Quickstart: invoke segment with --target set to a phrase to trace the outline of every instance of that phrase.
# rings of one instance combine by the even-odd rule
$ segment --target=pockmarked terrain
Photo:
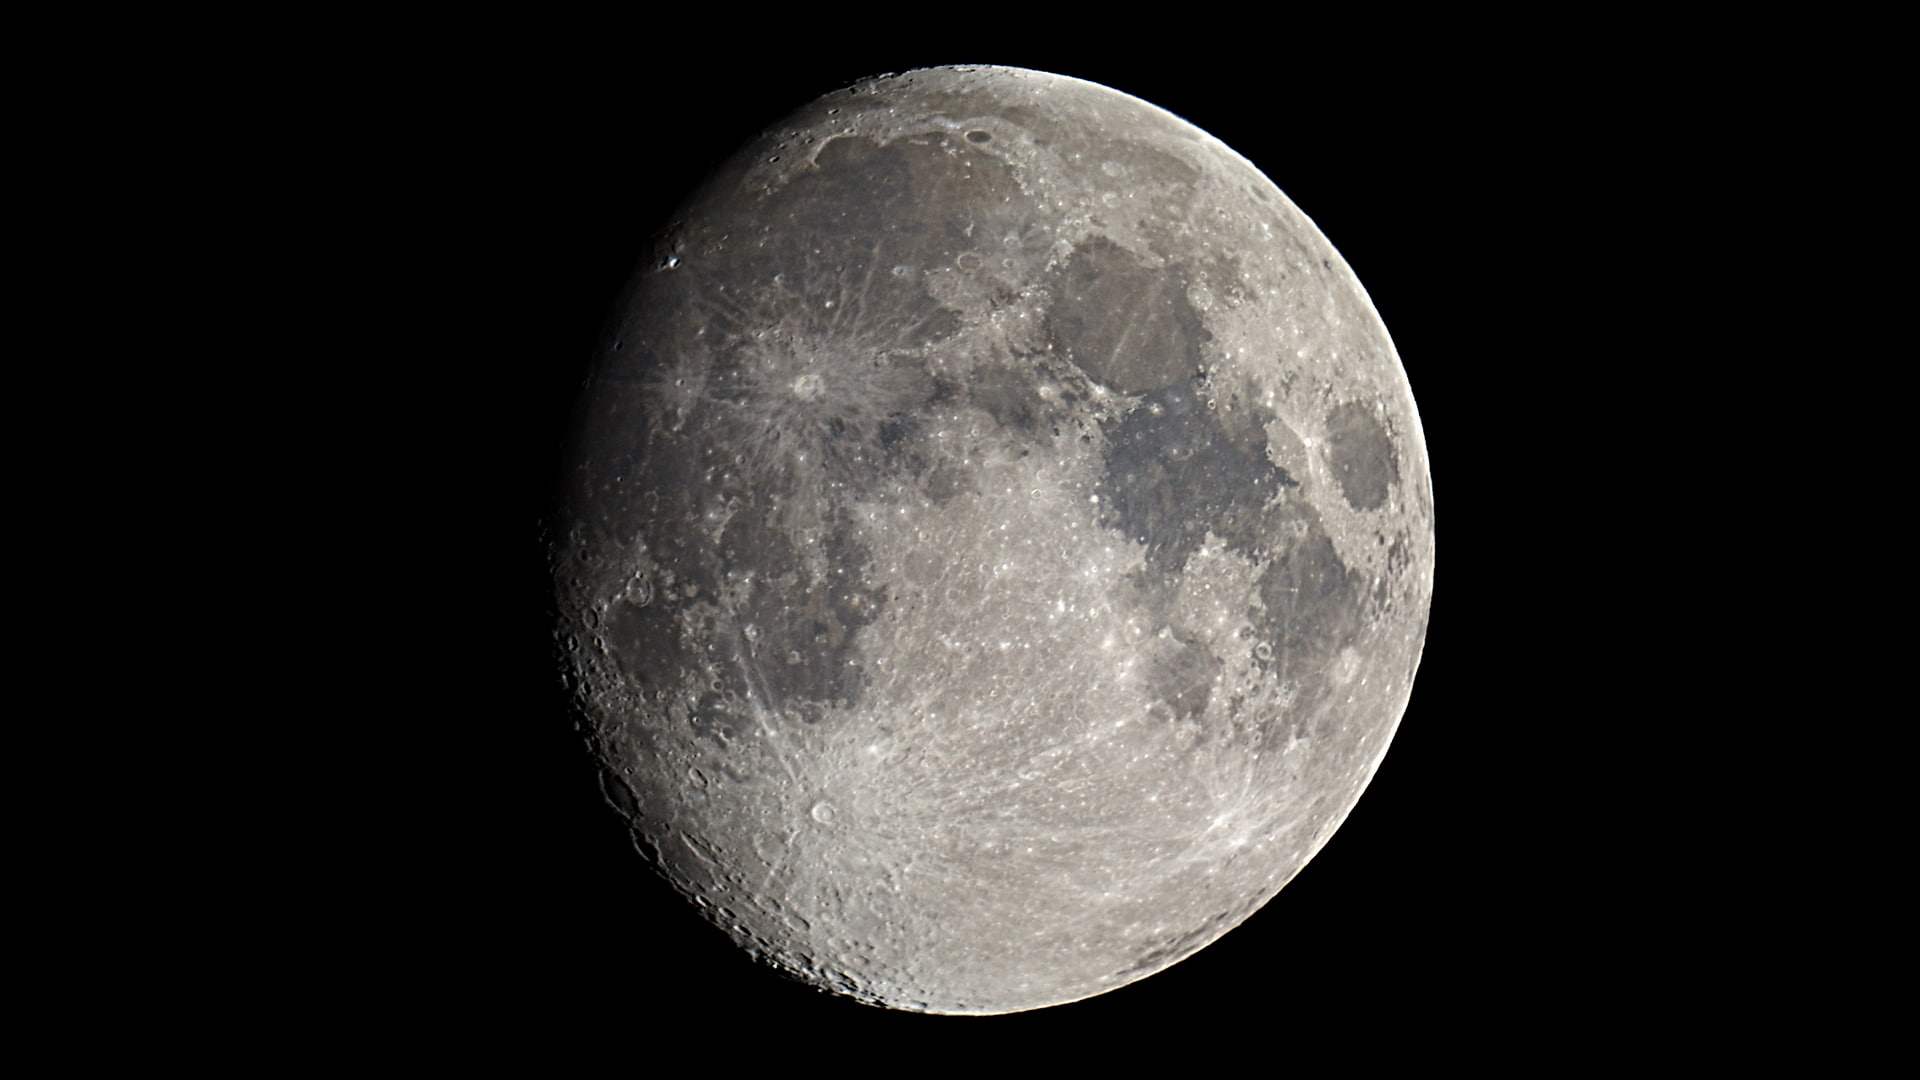
[[[569,669],[614,801],[661,872],[743,947],[802,980],[876,1005],[942,1013],[1005,1013],[1086,998],[1152,974],[1209,944],[1272,898],[1328,840],[1373,777],[1405,709],[1424,639],[1434,559],[1432,484],[1414,398],[1383,324],[1351,270],[1301,211],[1230,148],[1171,114],[1103,86],[1026,70],[950,67],[876,79],[816,101],[749,144],[687,204],[633,283],[582,399],[554,559]]]

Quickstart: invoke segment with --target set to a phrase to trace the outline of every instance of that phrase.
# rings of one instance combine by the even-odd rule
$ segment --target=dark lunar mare
[[[1236,550],[1253,557],[1265,557],[1273,541],[1264,527],[1266,505],[1277,493],[1299,486],[1286,472],[1234,441],[1221,427],[1216,413],[1203,404],[1203,378],[1189,377],[1145,394],[1141,406],[1106,426],[1110,450],[1106,472],[1096,493],[1100,496],[1104,523],[1146,547],[1149,570],[1163,581],[1171,579],[1210,532]]]
[[[1246,917],[1309,859],[1360,795],[1397,721],[1420,649],[1431,562],[1431,493],[1410,400],[1384,329],[1323,237],[1243,162],[1174,117],[1102,89],[1033,73],[955,69],[910,76],[812,105],[743,150],[685,206],[631,291],[582,401],[558,577],[574,666],[614,802],[667,876],[744,947],[819,986],[898,1008],[970,1012],[1039,1007],[1113,988],[1188,956]]]

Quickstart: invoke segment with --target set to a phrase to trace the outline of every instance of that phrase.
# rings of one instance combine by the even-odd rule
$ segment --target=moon
[[[1356,276],[1311,221],[1248,161],[1180,118],[1111,88],[1033,70],[937,68],[869,80],[811,103],[743,147],[684,206],[631,283],[581,398],[553,561],[568,674],[616,807],[659,872],[744,949],[797,979],[869,1004],[918,1012],[997,1015],[1081,1000],[1147,977],[1211,944],[1271,899],[1331,837],[1373,777],[1404,713],[1424,642],[1434,562],[1432,485],[1419,416],[1393,343]]]

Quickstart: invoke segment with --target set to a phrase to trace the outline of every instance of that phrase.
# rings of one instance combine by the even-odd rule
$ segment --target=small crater
[[[975,130],[967,132],[966,136],[967,140],[976,144],[990,142],[993,137],[990,132],[983,130]]]
[[[825,383],[823,377],[816,373],[808,373],[800,376],[793,381],[792,388],[794,395],[801,400],[810,402],[819,399],[825,392]]]

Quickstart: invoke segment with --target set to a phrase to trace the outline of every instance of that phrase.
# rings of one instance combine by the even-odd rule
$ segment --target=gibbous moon
[[[1146,977],[1200,950],[1267,903],[1327,841],[1375,774],[1404,711],[1424,641],[1434,558],[1432,491],[1420,420],[1393,343],[1354,274],[1307,217],[1243,157],[1178,117],[1105,86],[1007,68],[943,68],[875,79],[815,101],[748,145],[695,193],[634,280],[582,399],[554,559],[568,664],[615,802],[659,871],[742,947],[804,982],[878,1006],[935,1013],[1004,1014],[1087,998]]]

